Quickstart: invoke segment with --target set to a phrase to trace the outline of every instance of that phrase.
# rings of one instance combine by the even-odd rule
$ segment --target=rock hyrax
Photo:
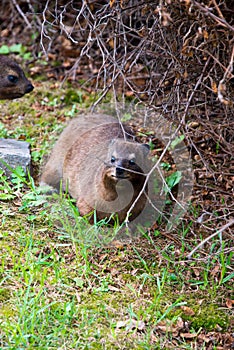
[[[80,117],[71,121],[60,136],[44,169],[41,179],[41,186],[49,185],[58,190],[62,186],[63,191],[68,190],[69,194],[75,199],[80,213],[82,216],[86,215],[95,210],[95,214],[98,221],[109,216],[116,213],[120,224],[125,220],[128,211],[134,202],[136,201],[129,218],[130,221],[137,217],[145,207],[146,201],[147,185],[145,185],[145,168],[146,160],[149,149],[148,145],[138,143],[134,142],[130,129],[120,124],[115,118],[101,114],[80,116]],[[93,223],[93,216],[89,219]],[[137,198],[141,191],[141,195]]]
[[[30,81],[26,78],[23,71],[17,63],[5,56],[0,55],[0,99],[13,99],[21,97],[25,94],[31,92],[34,88]]]

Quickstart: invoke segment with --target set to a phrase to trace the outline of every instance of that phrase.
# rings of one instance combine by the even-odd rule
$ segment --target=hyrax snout
[[[109,217],[113,214],[117,214],[119,223],[124,221],[129,210],[134,205],[128,218],[133,221],[141,212],[144,208],[146,203],[147,193],[146,174],[147,170],[146,161],[149,148],[147,145],[134,142],[134,137],[130,129],[121,125],[115,118],[101,114],[81,116],[71,122],[65,129],[56,143],[42,174],[41,181],[41,185],[48,185],[59,190],[62,184],[63,190],[68,190],[71,196],[76,199],[77,206],[82,217],[96,210],[95,217],[99,220]],[[93,218],[91,215],[90,219],[91,223]]]
[[[21,97],[26,94],[32,91],[34,88],[30,81],[26,78],[24,72],[16,62],[12,60],[5,56],[0,55],[0,99],[13,99]]]

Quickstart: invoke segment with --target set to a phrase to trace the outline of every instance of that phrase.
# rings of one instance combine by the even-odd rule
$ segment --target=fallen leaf
[[[217,275],[219,273],[220,269],[220,265],[217,265],[212,269],[210,275],[211,273],[211,276],[215,277],[215,275]]]
[[[119,292],[120,290],[120,289],[110,285],[109,284],[108,288],[110,291]]]
[[[209,343],[211,339],[210,340],[210,336],[209,338],[206,334],[200,334],[198,337],[198,339],[206,343]]]
[[[128,330],[136,329],[139,330],[143,330],[145,327],[145,323],[144,321],[140,321],[133,319],[128,319],[124,321],[118,321],[116,324],[116,328],[126,328]]]
[[[170,332],[175,336],[177,336],[178,335],[180,330],[183,329],[184,325],[183,319],[179,317],[176,323],[173,323],[169,320],[162,321],[160,322],[156,325],[156,329],[161,331],[165,333]]]
[[[192,339],[198,336],[197,335],[197,334],[192,333],[194,334],[188,333],[180,333],[180,336],[187,339]]]
[[[232,308],[234,304],[234,300],[228,299],[226,299],[226,303],[225,303],[228,308],[231,309]]]
[[[190,307],[186,306],[181,306],[181,308],[185,315],[193,316],[195,313]]]

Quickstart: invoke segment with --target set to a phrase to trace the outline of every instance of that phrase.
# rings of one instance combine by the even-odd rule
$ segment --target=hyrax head
[[[0,56],[0,99],[12,99],[21,97],[25,94],[31,92],[34,88],[30,81],[26,78],[23,71],[18,64],[7,57],[3,56]]]
[[[149,146],[146,144],[142,144],[134,142],[128,141],[123,140],[125,139],[116,139],[111,142],[108,152],[108,157],[106,163],[106,176],[107,176],[117,182],[122,179],[126,179],[130,181],[136,181],[143,176],[146,172],[145,166],[146,162],[146,158],[149,151]]]

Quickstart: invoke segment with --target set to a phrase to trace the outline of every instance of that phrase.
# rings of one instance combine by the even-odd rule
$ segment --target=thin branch
[[[192,1],[193,5],[194,5],[202,12],[206,15],[215,20],[216,22],[234,32],[234,27],[229,24],[225,19],[218,17],[212,13],[209,9],[203,6],[199,3],[196,1]]]
[[[234,219],[233,219],[228,222],[228,223],[223,226],[217,231],[211,235],[209,236],[201,242],[199,243],[197,247],[194,248],[191,253],[187,255],[187,259],[191,259],[192,255],[202,246],[207,242],[217,235],[221,234],[221,233],[234,224]]]
[[[24,20],[27,26],[27,27],[32,28],[32,27],[31,23],[30,23],[25,15],[21,9],[19,5],[16,0],[12,0],[12,1],[15,6],[17,10]]]

